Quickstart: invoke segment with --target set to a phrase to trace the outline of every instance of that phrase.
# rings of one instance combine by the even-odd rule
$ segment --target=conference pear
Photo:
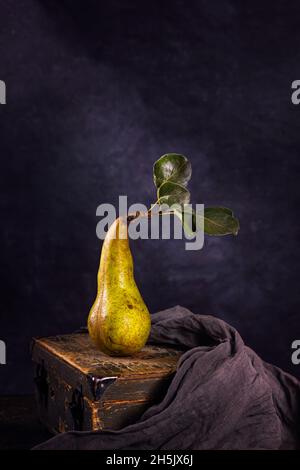
[[[98,286],[97,296],[88,316],[88,331],[93,341],[100,350],[109,355],[120,356],[132,355],[142,349],[148,338],[151,326],[151,317],[135,282],[133,271],[133,261],[129,245],[128,234],[128,224],[127,217],[118,217],[109,229],[103,243],[97,280]]]

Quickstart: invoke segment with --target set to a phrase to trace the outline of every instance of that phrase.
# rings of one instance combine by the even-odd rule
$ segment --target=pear
[[[135,282],[133,271],[133,261],[129,245],[128,234],[128,223],[126,217],[118,217],[109,229],[103,243],[97,280],[98,286],[97,296],[88,316],[88,329],[90,336],[97,347],[106,354],[116,356],[126,356],[134,354],[142,349],[148,338],[151,326],[151,317]]]

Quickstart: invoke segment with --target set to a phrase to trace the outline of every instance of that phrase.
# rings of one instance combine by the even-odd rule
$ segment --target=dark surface
[[[53,436],[38,422],[37,411],[35,401],[33,396],[30,395],[26,396],[0,396],[0,450],[25,449],[30,449],[34,446]]]
[[[154,314],[150,340],[157,344],[166,343],[173,347],[179,345],[187,349],[178,361],[176,373],[166,394],[158,405],[150,407],[136,423],[117,431],[91,432],[82,433],[72,432],[59,435],[37,448],[43,449],[122,450],[148,449],[159,450],[257,450],[300,449],[300,381],[276,368],[263,362],[250,348],[246,347],[238,332],[228,324],[214,317],[196,315],[181,306]]]
[[[155,197],[151,173],[153,161],[167,151],[182,152],[190,158],[193,166],[191,189],[193,202],[230,206],[240,218],[241,230],[237,238],[207,239],[204,251],[186,252],[182,241],[137,241],[132,244],[137,282],[151,312],[180,303],[198,313],[211,313],[229,322],[239,330],[247,343],[264,358],[300,376],[300,368],[291,364],[291,342],[299,337],[299,235],[297,214],[299,205],[299,107],[291,105],[291,82],[300,76],[299,22],[300,2],[279,0],[273,2],[221,0],[162,1],[20,0],[0,0],[0,77],[7,85],[7,106],[0,106],[1,216],[0,246],[2,250],[0,270],[1,300],[0,338],[6,341],[8,365],[0,367],[0,393],[24,393],[33,389],[28,346],[31,337],[70,332],[84,324],[95,295],[100,242],[96,237],[96,207],[103,202],[117,203],[119,194],[127,194],[130,202],[150,203]]]

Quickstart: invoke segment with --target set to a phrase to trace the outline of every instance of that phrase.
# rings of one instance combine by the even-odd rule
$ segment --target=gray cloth
[[[212,316],[195,315],[183,307],[178,306],[153,315],[150,342],[158,344],[178,345],[187,349],[179,361],[177,371],[166,394],[160,404],[150,407],[138,422],[118,431],[94,432],[70,432],[59,435],[38,446],[37,449],[103,449],[107,450],[126,449],[173,449],[177,450],[198,449],[295,449],[300,447],[300,382],[292,376],[271,365],[264,362],[249,348],[244,343],[237,331],[223,321]]]

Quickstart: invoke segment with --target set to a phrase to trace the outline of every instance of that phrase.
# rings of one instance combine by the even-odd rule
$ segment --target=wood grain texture
[[[158,377],[171,373],[175,370],[177,362],[180,352],[173,348],[167,348],[148,345],[139,352],[132,356],[128,357],[115,357],[107,356],[96,348],[87,334],[81,334],[76,333],[67,335],[36,339],[35,343],[72,366],[79,370],[84,374],[91,374],[99,377],[116,376],[120,379],[131,378],[142,375]]]

